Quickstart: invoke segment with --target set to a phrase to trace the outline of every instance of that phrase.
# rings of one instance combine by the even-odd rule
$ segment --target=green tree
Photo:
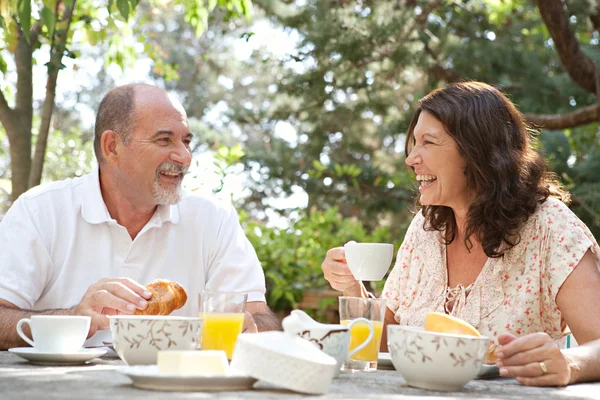
[[[16,80],[0,91],[0,121],[7,135],[10,147],[12,194],[13,200],[30,187],[40,184],[55,101],[57,79],[65,57],[77,58],[78,48],[87,45],[97,45],[104,42],[109,43],[108,63],[114,62],[122,66],[136,58],[135,47],[128,46],[123,36],[131,35],[139,26],[131,26],[130,19],[140,0],[110,0],[100,2],[91,0],[1,0],[0,5],[0,72],[4,77],[16,75]],[[185,19],[194,29],[197,35],[203,32],[207,25],[210,12],[219,8],[229,19],[241,16],[251,17],[250,0],[211,0],[206,3],[202,0],[155,0],[150,3],[158,9],[185,8]],[[36,61],[47,58],[46,94],[40,112],[39,127],[34,127],[33,67]],[[150,52],[159,68],[162,62],[160,54]],[[15,69],[10,72],[8,58]],[[150,13],[142,23],[153,17]],[[36,147],[32,155],[34,137]]]
[[[267,15],[285,29],[298,32],[301,41],[287,60],[275,60],[258,51],[253,58],[254,82],[261,83],[261,76],[268,76],[272,84],[259,90],[253,85],[236,87],[238,102],[232,102],[231,120],[241,125],[246,138],[246,165],[260,165],[262,187],[270,186],[269,194],[299,186],[310,195],[309,204],[323,208],[338,206],[343,216],[359,216],[373,227],[381,223],[400,224],[408,218],[403,210],[409,209],[412,185],[403,162],[404,134],[416,100],[434,88],[456,81],[470,79],[483,81],[498,86],[515,101],[531,123],[546,129],[562,130],[566,139],[561,146],[547,146],[547,155],[563,161],[560,174],[575,194],[575,209],[588,224],[597,226],[597,218],[588,218],[576,204],[594,204],[590,194],[600,190],[600,185],[583,193],[576,190],[578,183],[577,165],[586,162],[599,147],[597,118],[598,102],[594,85],[598,55],[598,6],[595,0],[543,0],[536,3],[524,0],[484,1],[345,1],[308,0],[302,4],[284,1],[254,1]],[[299,136],[293,144],[276,137],[274,127],[280,123],[291,123]]]

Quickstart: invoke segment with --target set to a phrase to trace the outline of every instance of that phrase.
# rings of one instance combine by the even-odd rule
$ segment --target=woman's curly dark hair
[[[549,172],[543,157],[533,148],[533,130],[528,127],[521,114],[506,96],[492,86],[477,82],[460,82],[433,91],[419,101],[417,109],[407,132],[405,152],[407,157],[414,145],[414,129],[420,114],[426,112],[437,118],[457,143],[461,155],[466,162],[465,174],[468,186],[475,192],[475,198],[468,210],[464,240],[468,249],[472,248],[471,236],[481,242],[484,251],[488,257],[501,257],[505,252],[520,242],[519,230],[541,203],[551,196],[566,202],[570,199],[568,193],[561,188],[554,174]],[[422,206],[422,212],[425,218],[424,230],[446,231],[445,244],[451,243],[458,233],[453,209],[443,206]],[[418,196],[416,205],[420,206]]]

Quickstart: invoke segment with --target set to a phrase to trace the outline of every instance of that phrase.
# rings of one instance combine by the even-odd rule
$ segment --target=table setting
[[[19,347],[0,352],[0,399],[30,398],[61,399],[70,397],[101,398],[163,398],[166,393],[177,392],[183,397],[271,398],[316,396],[327,398],[411,398],[423,396],[435,398],[482,398],[493,399],[533,397],[600,399],[600,383],[579,384],[563,388],[526,387],[512,379],[500,378],[496,365],[484,363],[491,341],[464,321],[439,313],[428,313],[424,327],[387,325],[388,352],[380,352],[386,306],[384,299],[338,297],[340,320],[338,324],[319,323],[303,310],[294,310],[282,320],[283,331],[242,333],[247,294],[204,291],[198,294],[198,317],[165,315],[118,315],[110,317],[110,340],[99,347],[84,347],[91,319],[84,316],[36,316],[18,321],[17,332],[32,347]],[[371,280],[382,279],[390,264],[393,250],[379,246],[359,246],[361,251],[348,252],[348,264],[358,279]],[[32,340],[22,331],[24,325],[30,326]]]

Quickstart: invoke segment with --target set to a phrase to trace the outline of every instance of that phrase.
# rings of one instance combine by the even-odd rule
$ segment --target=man
[[[182,193],[181,183],[191,161],[190,143],[193,138],[183,106],[161,89],[148,85],[136,84],[120,87],[110,92],[101,102],[96,119],[94,149],[99,167],[85,177],[64,180],[30,190],[15,202],[0,224],[0,349],[23,345],[14,328],[19,320],[34,314],[88,315],[92,317],[91,334],[108,328],[108,315],[133,313],[137,309],[144,310],[150,297],[144,285],[157,278],[177,281],[187,289],[189,298],[185,306],[173,314],[197,316],[197,295],[201,290],[248,292],[248,303],[244,330],[249,331],[279,329],[279,322],[266,304],[264,275],[254,250],[241,229],[234,208],[212,198]]]

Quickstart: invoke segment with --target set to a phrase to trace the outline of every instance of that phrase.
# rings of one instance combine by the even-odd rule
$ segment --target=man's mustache
[[[160,173],[164,171],[180,173],[185,175],[190,167],[185,166],[181,164],[166,163],[162,163],[157,169],[157,178]]]

